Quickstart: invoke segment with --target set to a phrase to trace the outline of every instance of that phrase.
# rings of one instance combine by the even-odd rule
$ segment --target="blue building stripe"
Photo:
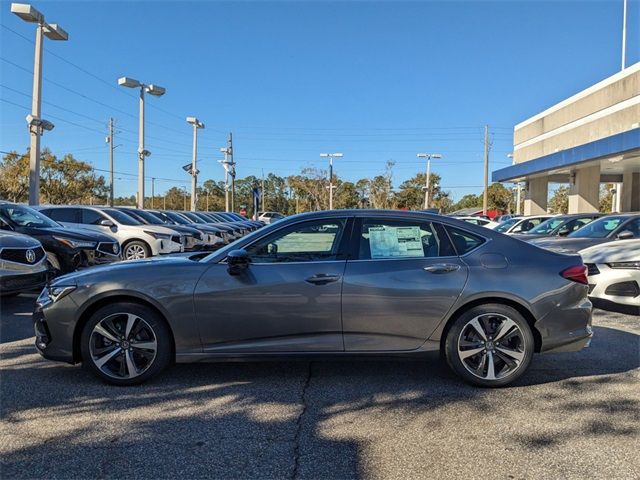
[[[607,137],[591,142],[521,163],[500,169],[492,172],[492,182],[502,182],[521,177],[585,163],[599,158],[623,153],[636,149],[640,149],[640,127],[625,132]]]

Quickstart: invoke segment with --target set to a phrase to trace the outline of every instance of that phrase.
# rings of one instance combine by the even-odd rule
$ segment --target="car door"
[[[351,220],[330,217],[286,226],[245,246],[251,262],[248,268],[238,275],[231,275],[224,260],[211,266],[199,280],[194,295],[195,311],[205,352],[317,352],[343,350],[341,318],[341,291],[346,258],[345,252]]]
[[[451,308],[463,290],[468,274],[468,268],[456,254],[449,238],[441,225],[420,219],[413,220],[393,218],[363,218],[355,221],[352,247],[354,258],[347,261],[343,284],[342,310],[345,351],[403,351],[417,349],[422,345]]]

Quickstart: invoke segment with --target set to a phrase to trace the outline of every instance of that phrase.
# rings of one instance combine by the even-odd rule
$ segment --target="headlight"
[[[44,288],[37,299],[37,303],[42,306],[55,302],[61,299],[76,289],[75,285],[62,285],[58,286],[48,286]]]
[[[157,233],[159,232],[149,231],[145,231],[143,232],[151,236],[156,239],[168,240],[171,238],[171,234]]]
[[[640,261],[630,261],[628,262],[615,262],[606,264],[611,268],[614,269],[633,269],[640,270]]]
[[[61,237],[54,236],[53,238],[59,242],[71,248],[95,248],[96,242],[77,240]]]

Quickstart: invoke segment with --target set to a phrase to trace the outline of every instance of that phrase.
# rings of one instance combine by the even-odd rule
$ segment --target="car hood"
[[[113,242],[117,241],[113,237],[97,232],[69,227],[52,227],[48,228],[42,228],[38,229],[40,232],[58,236],[60,236],[74,240],[78,240],[102,242]]]
[[[576,253],[586,248],[603,243],[609,242],[611,240],[607,238],[589,238],[545,237],[540,239],[536,239],[530,242],[539,247],[554,251],[561,253]]]
[[[0,231],[0,248],[36,248],[41,246],[40,242],[34,238],[29,236],[14,232],[10,232]]]
[[[101,265],[67,274],[56,278],[52,283],[54,285],[73,284],[95,282],[102,280],[105,276],[113,278],[113,275],[119,276],[126,275],[128,270],[139,269],[153,270],[159,268],[163,268],[163,275],[166,275],[166,267],[173,265],[178,266],[191,265],[197,262],[189,258],[189,256],[158,256],[139,260],[124,261]],[[154,275],[150,271],[148,275]]]
[[[157,225],[150,225],[147,224],[143,225],[137,225],[136,228],[141,228],[139,229],[150,231],[161,234],[174,235],[178,232],[177,231],[172,229],[172,227],[166,226],[168,227]]]
[[[621,240],[593,246],[587,248],[579,252],[582,257],[584,262],[589,263],[598,263],[627,262],[640,261],[640,239],[631,239],[629,240]]]

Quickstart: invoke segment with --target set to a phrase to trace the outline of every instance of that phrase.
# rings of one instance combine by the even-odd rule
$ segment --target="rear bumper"
[[[580,303],[569,308],[554,310],[553,313],[536,322],[535,326],[541,336],[542,342],[540,352],[562,352],[577,351],[588,346],[593,335],[592,324],[592,305],[590,301],[585,298]]]

